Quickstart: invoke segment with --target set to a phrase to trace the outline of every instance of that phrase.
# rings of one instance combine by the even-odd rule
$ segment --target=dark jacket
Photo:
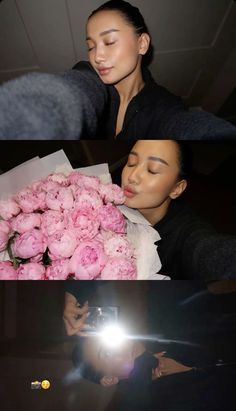
[[[159,233],[162,239],[157,243],[158,247],[157,249],[162,265],[161,272],[175,280],[186,279],[200,279],[205,280],[232,279],[236,279],[236,237],[217,233],[211,226],[194,213],[194,211],[186,204],[180,200],[176,200],[171,202],[167,215],[158,223],[154,227]]]
[[[171,93],[166,89],[155,82],[148,69],[144,69],[143,74],[145,85],[143,89],[132,99],[128,106],[125,116],[122,130],[116,137],[118,139],[126,140],[147,139],[184,139],[191,140],[232,138],[236,138],[236,127],[210,113],[202,111],[198,112],[188,111],[188,109],[180,98]],[[100,122],[97,135],[98,139],[111,138],[115,137],[116,123],[120,101],[118,93],[114,86],[105,86],[108,93],[108,102]],[[77,70],[85,70],[85,62],[80,62],[73,67]],[[93,70],[87,62],[88,71]],[[97,77],[97,81],[101,81],[95,72],[93,75]]]
[[[75,66],[75,70],[68,70],[63,76],[43,73],[32,73],[4,83],[0,88],[0,139],[85,139],[101,139],[114,138],[119,102],[119,96],[115,88],[104,84],[88,62],[80,62]],[[123,129],[117,137],[124,140],[169,138],[176,139],[213,139],[236,138],[236,127],[229,123],[207,112],[188,112],[181,99],[170,93],[164,88],[156,84],[147,70],[144,74],[146,84],[139,94],[132,99],[126,112]]]

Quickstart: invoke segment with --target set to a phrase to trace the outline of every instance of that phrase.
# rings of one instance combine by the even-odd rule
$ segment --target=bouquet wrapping
[[[167,278],[157,274],[161,267],[155,244],[160,238],[158,234],[142,216],[141,214],[122,205],[125,199],[121,188],[113,184],[106,164],[74,170],[62,150],[40,159],[35,158],[0,176],[0,188],[1,192],[0,207],[0,279],[31,279],[64,280],[70,278],[82,280],[121,280],[148,279],[148,278],[165,279]]]

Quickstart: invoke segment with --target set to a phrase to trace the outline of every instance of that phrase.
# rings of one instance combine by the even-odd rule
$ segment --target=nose
[[[95,52],[94,59],[97,64],[99,64],[105,61],[105,52],[104,47],[100,46],[97,46]]]
[[[140,167],[136,166],[137,167],[132,168],[130,173],[129,174],[128,179],[129,183],[134,184],[139,184],[141,180],[142,176],[142,169],[141,171]]]

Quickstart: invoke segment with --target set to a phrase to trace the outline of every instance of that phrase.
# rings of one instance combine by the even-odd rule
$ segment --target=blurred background
[[[197,141],[184,143],[190,148],[193,158],[193,172],[188,187],[183,196],[199,214],[213,225],[220,232],[236,235],[236,220],[235,216],[236,204],[236,190],[235,175],[236,153],[236,143],[231,141],[222,142],[208,141],[203,142]],[[120,184],[120,178],[121,172],[133,143],[120,141],[113,141],[96,140],[92,141],[0,141],[0,173],[4,173],[16,166],[36,156],[42,157],[58,150],[63,149],[70,161],[73,168],[84,167],[101,163],[108,163],[110,171],[112,175],[113,182]]]
[[[154,49],[154,58],[150,68],[156,81],[174,93],[183,97],[191,107],[214,112],[236,124],[236,4],[234,0],[131,0],[131,3],[139,7],[151,32]],[[78,61],[87,59],[87,54],[85,42],[85,24],[90,12],[104,2],[99,0],[40,0],[0,0],[0,83],[32,71],[41,71],[55,73],[60,73],[70,68]]]

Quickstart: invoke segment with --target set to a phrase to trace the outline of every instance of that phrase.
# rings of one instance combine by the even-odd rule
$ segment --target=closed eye
[[[129,167],[133,167],[137,165],[134,163],[135,164],[131,163],[127,163],[126,166]]]
[[[149,174],[150,173],[154,175],[159,173],[156,171],[155,172],[151,170],[148,170]]]
[[[112,45],[116,43],[114,40],[113,42],[108,42],[104,44],[107,46],[108,46]]]

